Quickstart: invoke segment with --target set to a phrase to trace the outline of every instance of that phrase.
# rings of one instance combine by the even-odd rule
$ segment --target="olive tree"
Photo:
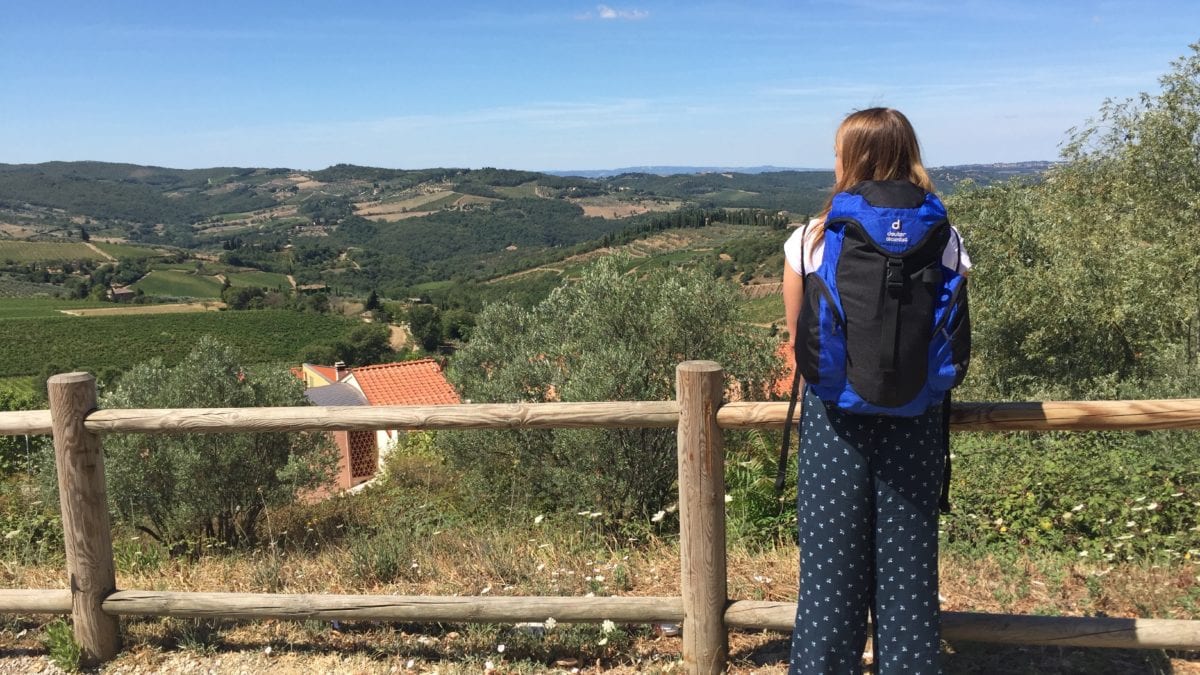
[[[738,290],[702,272],[666,269],[644,274],[625,272],[629,260],[607,259],[585,270],[578,279],[556,289],[547,299],[528,310],[511,304],[489,304],[478,317],[470,343],[456,354],[448,374],[467,400],[478,402],[622,401],[674,399],[675,365],[687,359],[711,359],[725,366],[731,389],[753,396],[765,391],[779,369],[773,343],[765,331],[740,321]],[[480,495],[492,504],[555,508],[581,508],[619,518],[653,513],[670,500],[676,476],[676,442],[674,429],[594,429],[585,430],[532,430],[444,434],[439,437],[451,462],[465,470]]]
[[[1069,132],[1060,163],[1038,183],[1002,185],[958,192],[949,203],[977,265],[972,274],[972,310],[976,341],[970,384],[985,396],[1118,396],[1124,383],[1158,381],[1179,375],[1193,376],[1200,352],[1200,239],[1195,234],[1200,215],[1200,47],[1199,42],[1160,79],[1161,92],[1104,104],[1097,118]]]
[[[107,490],[112,508],[119,516],[167,544],[210,538],[229,546],[255,541],[257,521],[265,508],[291,502],[301,491],[325,484],[336,461],[332,445],[323,434],[298,433],[239,433],[231,434],[122,434],[105,436]],[[258,371],[245,369],[232,349],[209,337],[200,338],[192,352],[176,366],[166,366],[158,359],[132,367],[100,401],[105,408],[152,408],[292,406],[307,405],[302,383],[283,368]]]

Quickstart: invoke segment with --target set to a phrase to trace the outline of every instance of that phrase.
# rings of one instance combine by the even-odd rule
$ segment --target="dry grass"
[[[138,305],[124,305],[115,307],[67,310],[58,310],[64,314],[75,316],[84,316],[135,315],[218,311],[226,306],[221,302],[209,301],[211,302]]]
[[[432,533],[411,554],[411,565],[396,579],[381,581],[356,573],[356,562],[347,541],[309,531],[306,550],[267,545],[251,552],[203,557],[197,562],[167,561],[156,567],[119,570],[117,587],[198,591],[436,595],[677,595],[679,591],[679,551],[673,539],[652,537],[627,547],[606,538],[569,513],[496,534],[468,526]],[[197,668],[229,673],[270,669],[274,672],[481,672],[489,660],[502,672],[667,672],[680,672],[678,637],[661,637],[645,627],[628,627],[619,650],[600,645],[580,629],[561,627],[555,638],[530,639],[505,626],[435,625],[266,621],[259,622],[126,619],[126,650],[104,672],[183,672]],[[1200,566],[1104,565],[1028,555],[1002,560],[989,556],[977,559],[947,553],[941,562],[943,606],[947,610],[1199,619],[1197,584]],[[961,644],[946,644],[943,660],[947,673],[1200,673],[1200,654]],[[794,600],[797,552],[790,545],[756,553],[733,547],[729,553],[729,593],[735,599]],[[731,673],[785,673],[787,636],[764,632],[731,634]],[[45,660],[45,648],[35,638],[41,623],[11,618],[0,634],[0,673]],[[4,587],[64,588],[65,579],[61,569],[5,564],[0,581]],[[282,540],[290,535],[274,528],[298,525],[280,513],[268,533]],[[117,547],[148,545],[128,538]]]

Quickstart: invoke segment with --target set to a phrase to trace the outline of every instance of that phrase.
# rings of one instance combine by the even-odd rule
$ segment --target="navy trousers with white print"
[[[939,673],[940,625],[938,598],[938,509],[945,457],[940,405],[915,418],[854,415],[838,411],[806,391],[800,433],[798,500],[800,579],[798,611],[792,639],[789,674],[861,674],[868,608],[874,618],[873,650],[876,673]]]

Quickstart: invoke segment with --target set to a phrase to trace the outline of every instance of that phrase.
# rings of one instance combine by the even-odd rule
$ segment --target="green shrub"
[[[46,625],[44,629],[44,640],[52,663],[59,668],[68,672],[74,672],[79,671],[82,665],[82,648],[74,637],[72,628],[64,619],[58,619]]]
[[[1088,432],[996,435],[956,434],[951,514],[942,519],[947,545],[1013,551],[1029,546],[1086,557],[1125,560],[1153,559],[1160,560],[1195,559],[1200,553],[1199,469],[1196,460],[1199,439],[1194,432]]]

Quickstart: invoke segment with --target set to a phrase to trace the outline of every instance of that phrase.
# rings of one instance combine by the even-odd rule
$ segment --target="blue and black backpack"
[[[970,360],[970,326],[965,277],[959,269],[943,265],[943,252],[953,235],[945,208],[937,196],[907,181],[866,181],[834,196],[825,226],[823,258],[815,271],[802,270],[804,301],[795,331],[796,368],[776,487],[782,489],[791,422],[798,396],[801,375],[819,399],[850,413],[909,417],[919,415],[934,405],[943,404],[944,433],[948,436],[950,390],[962,381]],[[948,510],[949,457],[941,507]]]

